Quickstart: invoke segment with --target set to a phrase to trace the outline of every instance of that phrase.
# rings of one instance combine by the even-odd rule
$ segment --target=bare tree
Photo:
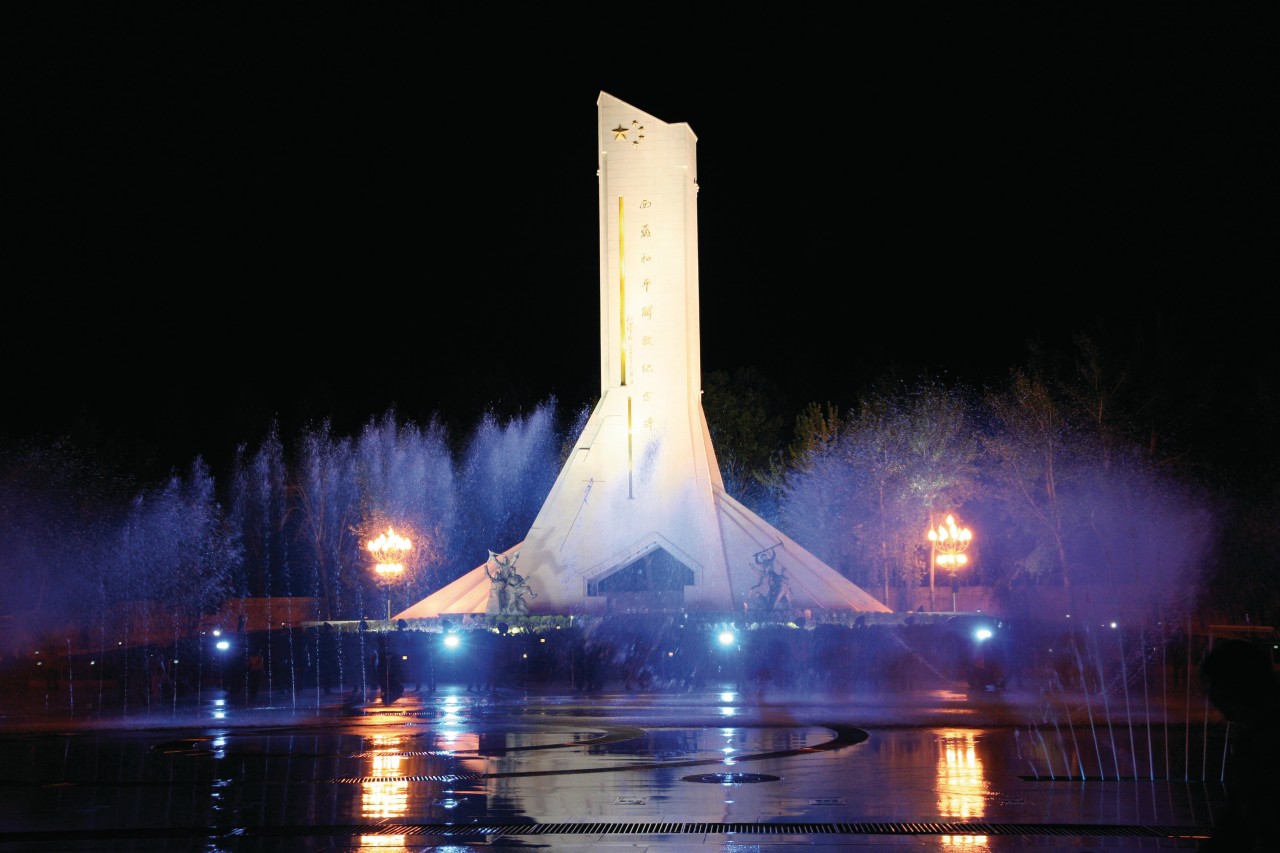
[[[887,603],[893,587],[920,580],[920,545],[932,513],[938,506],[961,507],[976,489],[978,447],[968,391],[921,378],[915,384],[878,388],[860,398],[858,408],[839,424],[837,439],[830,439],[830,420],[810,411],[813,436],[807,451],[801,448],[788,484],[785,518],[799,541],[816,541],[818,552],[846,566],[855,581],[867,586],[878,584]]]
[[[876,526],[875,551],[887,591],[895,565],[902,581],[912,579],[925,530],[934,526],[934,515],[946,509],[959,509],[976,491],[978,445],[968,389],[946,386],[933,380],[923,379],[890,393],[875,389],[863,399],[848,434],[867,448],[864,457],[873,463]],[[929,568],[930,608],[934,607],[935,581],[932,562]]]
[[[1040,577],[1056,567],[1070,602],[1072,567],[1066,543],[1066,507],[1062,498],[1064,482],[1076,470],[1072,456],[1078,451],[1079,429],[1073,424],[1044,372],[1036,366],[1012,371],[1009,388],[986,393],[985,406],[994,421],[985,436],[983,452],[991,495],[1002,501],[1019,518],[1027,522],[1036,546],[1020,560],[1023,573]]]

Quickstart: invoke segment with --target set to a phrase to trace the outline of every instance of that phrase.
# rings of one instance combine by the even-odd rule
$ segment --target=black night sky
[[[974,382],[998,379],[1025,359],[1030,338],[1061,350],[1077,330],[1100,328],[1117,340],[1148,336],[1167,342],[1234,402],[1224,421],[1248,412],[1277,367],[1269,314],[1276,264],[1274,102],[1264,98],[1266,47],[1254,22],[1177,9],[1085,21],[1060,10],[926,20],[881,13],[830,25],[753,21],[723,40],[701,29],[658,51],[656,30],[611,32],[607,45],[569,46],[531,33],[511,44],[427,15],[402,21],[357,9],[304,19],[216,7],[150,16],[88,5],[80,16],[35,4],[15,22],[3,60],[9,93],[3,148],[5,232],[5,440],[72,433],[145,451],[151,465],[185,467],[197,453],[218,461],[279,418],[285,433],[326,416],[350,432],[391,407],[422,423],[436,411],[465,427],[489,407],[509,415],[553,395],[576,409],[598,391],[596,97],[603,90],[666,122],[688,122],[698,139],[703,372],[757,366],[778,380],[796,406],[813,400],[847,405],[885,369],[929,370]],[[506,169],[528,170],[514,194]]]

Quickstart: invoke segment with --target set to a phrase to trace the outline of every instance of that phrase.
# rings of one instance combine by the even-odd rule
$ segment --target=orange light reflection
[[[940,837],[942,845],[948,847],[967,847],[971,848],[980,845],[984,845],[982,849],[987,850],[985,846],[988,842],[988,837],[984,835],[944,835]]]
[[[400,737],[392,735],[379,735],[372,738],[373,751],[370,757],[370,777],[380,777],[362,783],[362,816],[371,819],[390,819],[403,817],[407,813],[408,803],[408,780],[393,778],[405,775],[401,766],[403,758],[400,754]],[[370,836],[381,846],[382,841],[393,836]]]
[[[938,812],[943,817],[967,820],[984,818],[989,786],[984,777],[983,766],[976,749],[976,737],[972,731],[942,730],[937,733],[940,748],[938,753],[937,780]],[[951,836],[950,844],[973,844],[977,836]]]

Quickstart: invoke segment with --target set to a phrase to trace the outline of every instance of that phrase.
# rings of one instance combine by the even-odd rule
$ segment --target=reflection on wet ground
[[[1121,716],[1116,720],[1049,713],[1040,698],[928,691],[908,696],[848,697],[743,696],[732,691],[579,693],[511,691],[482,697],[447,685],[432,695],[410,692],[390,706],[322,700],[310,709],[287,706],[233,710],[214,704],[125,721],[14,715],[0,721],[0,850],[360,850],[745,851],[797,847],[825,852],[888,845],[917,850],[1105,850],[1194,849],[1221,800],[1214,729],[1191,721]]]

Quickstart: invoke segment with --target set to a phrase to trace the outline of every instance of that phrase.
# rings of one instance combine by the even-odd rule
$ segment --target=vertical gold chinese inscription
[[[621,380],[623,386],[627,386],[627,362],[626,358],[628,342],[627,331],[625,227],[625,197],[620,196],[618,201],[619,267],[619,337]],[[634,499],[634,467],[632,409],[632,399],[628,393],[627,400],[627,421],[626,425],[627,437],[628,496]]]
[[[623,386],[627,386],[626,337],[626,269],[625,236],[625,198],[620,196],[618,201],[619,267],[619,349],[621,380]]]

